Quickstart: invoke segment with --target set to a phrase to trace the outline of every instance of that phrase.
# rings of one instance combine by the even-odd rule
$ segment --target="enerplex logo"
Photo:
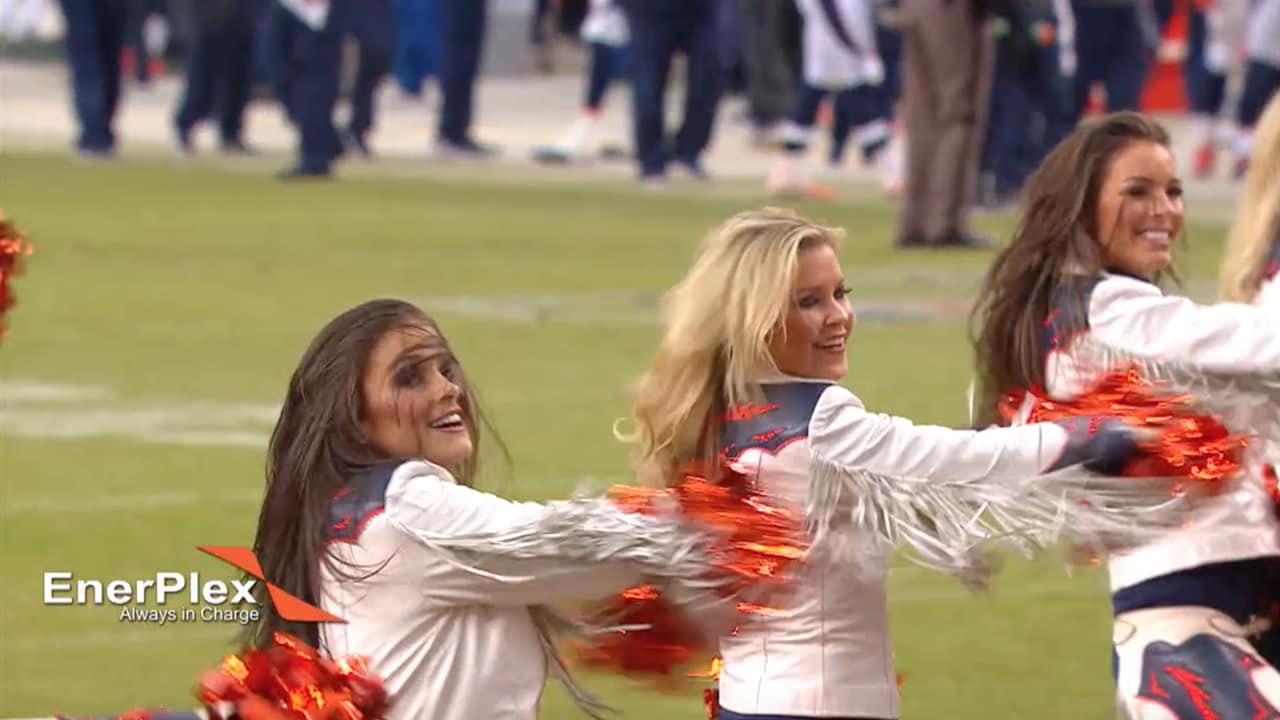
[[[266,580],[258,561],[251,548],[220,546],[198,546],[198,549],[222,560],[255,577],[266,584],[270,598],[277,611],[283,619],[295,622],[346,622],[341,618],[333,615],[298,598]],[[251,586],[255,581],[247,581]]]
[[[344,620],[302,600],[266,580],[260,564],[251,548],[223,546],[197,546],[200,550],[226,562],[256,579],[232,580],[230,585],[220,580],[202,580],[198,572],[157,572],[153,578],[130,581],[119,579],[105,582],[98,580],[75,580],[71,572],[44,572],[44,604],[50,605],[123,605],[120,621],[157,623],[203,621],[251,623],[262,617],[253,591],[258,582],[265,583],[271,602],[283,619],[296,622],[345,622]],[[150,600],[163,607],[172,597],[185,597],[195,608],[176,609],[138,607]]]

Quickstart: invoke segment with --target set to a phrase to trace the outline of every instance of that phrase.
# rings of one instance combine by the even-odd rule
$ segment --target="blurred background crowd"
[[[254,154],[254,130],[245,120],[249,102],[279,102],[297,134],[297,160],[280,174],[287,179],[328,177],[341,157],[374,156],[380,84],[392,82],[407,101],[424,101],[423,125],[434,122],[434,155],[456,160],[483,160],[505,152],[474,132],[486,112],[476,101],[476,85],[490,72],[582,73],[581,106],[565,109],[566,128],[532,153],[538,163],[569,163],[586,156],[632,159],[639,182],[661,189],[672,172],[705,182],[704,153],[726,126],[716,115],[725,98],[741,97],[751,148],[776,155],[764,180],[771,194],[830,198],[831,190],[814,180],[813,167],[840,168],[851,162],[875,169],[886,191],[904,202],[898,246],[983,246],[986,241],[969,233],[965,217],[970,208],[1007,206],[1050,147],[1090,111],[1130,109],[1186,114],[1195,137],[1190,171],[1198,177],[1243,175],[1253,126],[1280,78],[1280,0],[197,0],[0,0],[0,29],[10,50],[43,42],[61,45],[69,66],[70,103],[79,127],[75,150],[87,158],[108,159],[117,151],[115,124],[118,107],[160,74],[180,74],[186,86],[172,112],[171,139],[179,153],[194,154],[193,132],[203,122],[217,127],[220,151],[232,155]],[[628,86],[631,133],[625,142],[600,142],[598,115],[613,86]],[[829,136],[821,158],[806,158],[816,129]]]

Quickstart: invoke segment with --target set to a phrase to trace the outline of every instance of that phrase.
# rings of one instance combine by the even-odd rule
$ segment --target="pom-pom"
[[[1277,517],[1280,518],[1280,478],[1274,465],[1269,464],[1264,466],[1263,477],[1264,487],[1275,506]]]
[[[316,650],[295,637],[277,632],[268,647],[225,657],[217,670],[204,674],[195,692],[212,720],[378,720],[384,716],[387,708],[387,697],[381,682],[360,658],[333,660],[320,656]]]
[[[26,233],[19,230],[5,219],[0,212],[0,340],[4,337],[7,331],[4,314],[17,302],[10,284],[12,278],[21,274],[23,270],[21,260],[32,253],[32,246],[27,239]]]
[[[708,465],[691,466],[671,487],[660,490],[630,487],[614,488],[609,497],[629,513],[660,514],[673,502],[681,520],[708,532],[713,539],[709,550],[716,570],[735,579],[717,588],[722,597],[732,599],[732,608],[726,619],[690,618],[682,611],[687,606],[671,602],[657,585],[634,587],[592,608],[597,617],[607,618],[613,629],[593,639],[592,645],[577,648],[579,658],[587,665],[628,675],[673,680],[675,671],[692,663],[709,661],[714,654],[718,632],[707,632],[707,625],[732,633],[739,624],[774,610],[766,603],[768,594],[788,585],[791,569],[807,550],[798,514],[778,506],[757,490],[749,476],[733,465],[722,465],[707,473]]]
[[[1112,415],[1132,426],[1149,430],[1151,437],[1138,442],[1145,453],[1122,469],[1125,477],[1168,478],[1178,480],[1173,489],[1176,494],[1194,488],[1216,492],[1224,481],[1239,472],[1247,438],[1231,433],[1217,418],[1198,410],[1192,395],[1170,393],[1157,382],[1144,379],[1138,367],[1110,371],[1099,377],[1089,390],[1070,400],[1054,400],[1038,392],[1031,392],[1034,402],[1027,422],[1043,422],[1090,415]],[[1012,418],[1029,393],[1016,393],[1009,396],[1001,409],[1006,418]]]

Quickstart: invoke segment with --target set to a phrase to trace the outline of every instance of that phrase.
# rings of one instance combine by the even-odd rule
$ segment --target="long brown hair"
[[[368,358],[381,337],[398,327],[427,327],[448,347],[434,320],[416,306],[396,299],[371,300],[348,310],[329,322],[309,344],[290,380],[283,406],[270,440],[266,460],[266,487],[253,548],[267,580],[308,603],[317,604],[321,562],[328,563],[338,577],[349,577],[349,568],[334,568],[335,561],[325,555],[330,505],[334,493],[373,465],[390,460],[365,435],[362,424],[365,404],[363,378]],[[291,633],[317,646],[319,639],[318,627],[314,623],[301,624],[283,620],[270,600],[264,582],[254,585],[262,619],[246,627],[244,639],[252,645],[261,645],[275,632]],[[472,459],[454,471],[459,482],[470,486],[478,470],[479,425],[492,431],[464,374],[460,372],[461,404],[474,447]]]
[[[1010,390],[1040,387],[1044,385],[1042,334],[1044,322],[1051,309],[1051,294],[1056,286],[1073,275],[1093,277],[1103,269],[1103,252],[1097,238],[1096,217],[1101,187],[1115,155],[1135,142],[1152,142],[1167,147],[1171,144],[1166,129],[1155,120],[1134,112],[1116,112],[1085,122],[1053,149],[1029,179],[1023,195],[1023,211],[1010,244],[999,253],[990,268],[970,319],[970,331],[977,362],[977,419],[982,426],[998,421],[998,402]]]

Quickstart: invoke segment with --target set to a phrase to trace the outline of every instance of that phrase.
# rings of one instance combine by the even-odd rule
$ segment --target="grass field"
[[[266,173],[143,160],[91,166],[56,155],[6,153],[0,171],[0,208],[29,231],[38,251],[15,286],[19,298],[0,355],[0,717],[103,713],[144,705],[190,706],[194,675],[229,649],[235,625],[191,623],[158,626],[121,622],[118,609],[43,605],[42,572],[71,571],[79,578],[146,578],[159,571],[193,571],[229,580],[235,573],[193,549],[200,544],[251,545],[261,484],[262,448],[289,374],[311,336],[337,312],[375,295],[411,298],[438,315],[515,458],[510,472],[490,464],[489,489],[533,499],[567,493],[587,475],[604,482],[625,478],[625,450],[610,438],[611,421],[625,410],[625,391],[653,348],[655,297],[683,273],[698,237],[730,212],[761,204],[762,197],[679,185],[666,193],[641,193],[622,179],[532,184],[472,173],[457,181],[429,172],[350,178],[329,184],[281,185]],[[975,598],[950,579],[904,565],[892,575],[891,600],[906,718],[1110,718],[1108,605],[1101,573],[1045,561],[1012,563],[991,594]],[[959,252],[903,253],[890,249],[894,207],[870,199],[806,209],[850,232],[843,258],[863,318],[851,341],[849,383],[871,407],[930,422],[963,424],[970,364],[961,311],[990,255]],[[630,717],[699,718],[698,694],[660,695],[610,677],[589,679]],[[1223,226],[1195,225],[1183,270],[1195,281],[1212,281]],[[543,704],[546,718],[579,716],[554,687]],[[1008,217],[983,220],[991,231],[1008,230]]]

